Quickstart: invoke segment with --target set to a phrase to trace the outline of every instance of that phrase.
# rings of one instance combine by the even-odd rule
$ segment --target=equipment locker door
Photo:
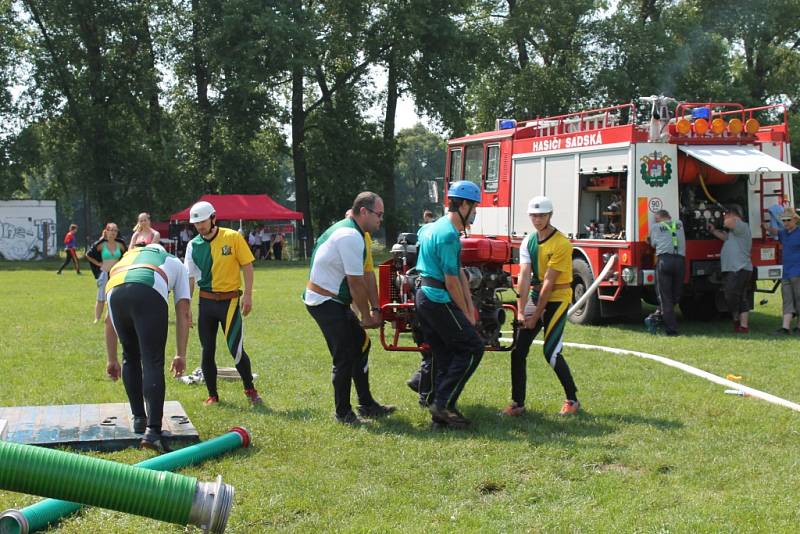
[[[532,228],[527,212],[527,205],[532,196],[543,195],[542,158],[514,159],[512,177],[511,222],[511,236],[522,237],[530,232]]]

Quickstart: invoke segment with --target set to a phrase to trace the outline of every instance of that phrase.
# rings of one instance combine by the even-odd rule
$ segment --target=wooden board
[[[11,407],[0,407],[0,438],[13,442],[51,447],[69,447],[81,450],[112,451],[138,446],[142,435],[133,433],[132,425],[133,419],[128,403]],[[177,448],[199,442],[199,435],[178,401],[166,401],[164,407],[164,414],[162,428],[169,446]]]

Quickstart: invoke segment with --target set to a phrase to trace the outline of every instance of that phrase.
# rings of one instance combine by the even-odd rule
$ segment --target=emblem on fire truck
[[[640,158],[641,164],[641,174],[645,183],[652,187],[662,187],[666,185],[671,178],[672,167],[671,162],[671,158],[657,151],[649,155],[646,155]]]

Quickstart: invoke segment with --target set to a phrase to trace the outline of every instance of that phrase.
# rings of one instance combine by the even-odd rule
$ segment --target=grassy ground
[[[415,354],[373,351],[370,362],[373,391],[380,401],[399,404],[397,416],[357,430],[333,423],[329,357],[321,335],[299,301],[307,270],[299,264],[278,266],[272,263],[257,267],[254,313],[245,320],[246,342],[267,408],[256,412],[247,405],[238,383],[221,383],[222,405],[204,408],[205,388],[169,381],[167,399],[180,401],[204,439],[218,435],[235,425],[247,426],[255,437],[254,447],[182,472],[208,481],[220,473],[237,491],[229,532],[304,531],[412,532],[435,531],[462,532],[796,532],[800,517],[795,498],[800,478],[800,414],[758,400],[725,395],[721,387],[651,361],[569,348],[564,353],[573,371],[586,412],[575,418],[556,417],[564,395],[536,345],[529,359],[529,414],[510,421],[497,415],[510,396],[508,355],[489,352],[462,397],[462,411],[474,421],[471,430],[460,432],[433,432],[404,381],[418,362]],[[105,379],[101,326],[91,324],[94,289],[91,274],[55,276],[53,264],[0,264],[0,295],[6,311],[0,319],[0,406],[125,401],[123,386]],[[567,328],[566,341],[610,345],[666,355],[719,375],[739,374],[745,384],[799,401],[797,337],[777,339],[770,334],[779,324],[780,296],[774,295],[753,314],[751,336],[734,337],[727,321],[683,325],[681,338],[652,337],[637,323]],[[183,528],[94,508],[62,524],[57,532],[180,532]],[[0,510],[36,503],[35,497],[0,491]],[[133,450],[103,456],[130,464],[146,458],[149,453]],[[199,366],[199,344],[193,331],[190,348],[189,369]],[[220,345],[218,363],[231,365]]]

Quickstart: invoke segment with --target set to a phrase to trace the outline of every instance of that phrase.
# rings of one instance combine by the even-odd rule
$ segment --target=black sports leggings
[[[70,262],[74,265],[76,272],[80,272],[80,269],[75,249],[65,249],[66,255],[65,261],[62,265],[58,270],[59,274]]]
[[[199,336],[202,348],[202,361],[201,366],[205,382],[210,396],[218,396],[217,385],[217,367],[215,362],[216,342],[217,331],[220,325],[225,333],[227,348],[234,359],[235,367],[242,378],[245,389],[250,389],[254,387],[250,360],[243,346],[243,331],[242,318],[239,307],[239,298],[219,301],[200,297],[199,301],[198,326]]]
[[[164,367],[168,325],[168,305],[155,289],[140,283],[126,283],[113,288],[108,297],[108,303],[111,319],[123,349],[122,376],[132,413],[136,417],[147,416],[147,428],[160,433],[162,424],[165,389]]]

